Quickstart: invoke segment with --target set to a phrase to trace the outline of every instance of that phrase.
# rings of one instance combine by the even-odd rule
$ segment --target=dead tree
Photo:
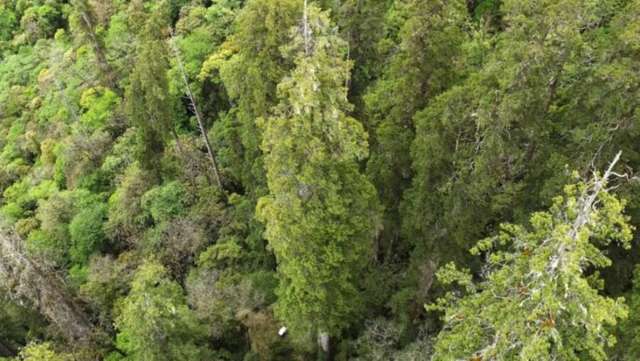
[[[75,345],[86,345],[92,342],[96,333],[96,329],[74,298],[67,290],[61,278],[52,270],[33,261],[27,254],[23,247],[23,242],[14,231],[4,224],[0,224],[0,286],[6,289],[11,297],[20,301],[26,301],[36,309],[58,328],[61,334],[71,343]]]
[[[192,109],[196,117],[201,134],[205,143],[208,155],[212,165],[212,169],[216,183],[220,190],[224,194],[224,190],[219,169],[208,135],[202,118],[203,118],[197,106],[197,104],[189,83],[187,75],[183,64],[180,52],[176,44],[175,45],[173,30],[170,29],[171,40],[170,43],[172,50],[174,51],[175,57]]]
[[[72,1],[72,5],[77,13],[78,21],[78,26],[80,27],[81,33],[90,44],[95,55],[100,75],[105,86],[109,87],[115,91],[119,91],[117,84],[115,80],[115,75],[113,70],[107,59],[105,46],[102,39],[96,34],[97,21],[92,7],[88,0],[77,0]]]

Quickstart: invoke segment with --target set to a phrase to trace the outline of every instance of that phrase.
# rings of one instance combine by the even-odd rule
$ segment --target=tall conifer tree
[[[166,2],[160,2],[150,14],[139,37],[136,62],[130,78],[131,83],[127,91],[127,99],[128,113],[138,130],[137,156],[143,168],[159,176],[160,168],[160,160],[164,151],[166,139],[173,130],[173,111],[169,91],[167,72],[169,68],[168,51],[164,36],[168,30],[169,10]]]
[[[589,270],[607,267],[612,262],[599,248],[619,240],[627,249],[632,236],[632,228],[623,214],[624,204],[608,192],[607,185],[617,158],[602,177],[595,176],[590,182],[566,186],[564,195],[555,197],[549,211],[533,213],[529,227],[503,223],[499,236],[480,241],[472,253],[487,253],[487,266],[484,279],[480,284],[473,284],[471,275],[458,272],[451,265],[440,271],[440,279],[446,283],[456,280],[470,293],[462,298],[453,297],[453,293],[438,302],[446,311],[444,328],[437,338],[433,360],[607,360],[605,349],[616,342],[606,326],[615,324],[628,314],[622,298],[614,299],[600,295],[597,288],[598,274],[589,275]]]
[[[567,164],[576,169],[585,169],[602,147],[603,154],[611,154],[614,150],[607,145],[616,116],[605,115],[592,108],[589,115],[581,113],[590,105],[575,98],[576,91],[583,86],[575,78],[593,79],[591,63],[594,59],[594,47],[590,40],[598,31],[598,25],[607,21],[609,3],[573,0],[528,2],[505,0],[501,7],[507,29],[495,38],[495,47],[481,57],[482,65],[460,84],[453,87],[437,98],[415,116],[416,138],[412,146],[414,176],[411,189],[405,192],[403,208],[403,233],[415,241],[416,260],[432,259],[437,263],[466,258],[470,240],[486,237],[502,221],[524,221],[530,212],[539,208],[566,183],[568,172],[560,170]],[[487,47],[480,42],[468,43],[467,47]]]
[[[337,34],[329,19],[328,13],[322,12],[313,4],[306,9],[302,23],[292,30],[292,44],[284,50],[287,57],[296,63],[295,70],[278,85],[280,103],[275,110],[275,115],[263,124],[264,134],[263,145],[270,194],[260,200],[257,212],[259,217],[266,225],[266,236],[277,257],[281,281],[278,291],[277,313],[296,334],[337,335],[352,321],[359,310],[361,299],[358,284],[364,268],[371,256],[372,240],[378,226],[378,205],[374,188],[360,172],[358,161],[367,156],[367,137],[362,125],[346,113],[352,108],[347,99],[346,85],[352,64],[346,60],[346,44]]]
[[[216,56],[221,57],[232,55],[220,63],[220,75],[234,105],[233,112],[236,118],[234,126],[238,142],[240,143],[237,164],[230,164],[235,176],[239,178],[254,201],[266,192],[266,184],[260,147],[261,139],[261,131],[256,125],[256,119],[263,117],[267,117],[271,108],[277,103],[276,86],[293,66],[291,60],[283,57],[279,49],[288,43],[288,32],[300,16],[300,0],[250,0],[239,14],[236,21],[236,33],[228,39]]]
[[[369,89],[364,98],[369,130],[372,137],[371,156],[367,165],[367,172],[378,190],[381,200],[385,207],[385,230],[380,249],[388,259],[394,248],[398,249],[400,223],[399,206],[404,191],[410,184],[412,176],[410,149],[414,136],[413,116],[439,94],[454,84],[462,72],[461,61],[461,46],[466,39],[464,28],[466,17],[466,8],[463,0],[444,0],[432,1],[411,0],[399,1],[397,6],[405,6],[404,11],[410,14],[401,29],[399,43],[383,74]]]

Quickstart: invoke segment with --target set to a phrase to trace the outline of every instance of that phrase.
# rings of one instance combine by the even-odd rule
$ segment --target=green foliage
[[[137,157],[143,169],[153,174],[159,180],[161,167],[160,161],[164,150],[166,140],[174,129],[173,118],[173,109],[169,95],[167,72],[169,68],[166,45],[163,36],[166,32],[168,24],[168,5],[161,1],[149,15],[140,35],[140,41],[136,54],[136,63],[130,78],[131,85],[127,88],[126,100],[129,115],[138,130],[137,149]]]
[[[21,351],[20,355],[19,360],[26,361],[69,361],[74,358],[70,355],[56,352],[53,348],[53,345],[49,343],[41,343],[39,344],[33,343],[28,345]]]
[[[640,189],[633,171],[639,164],[640,109],[640,0],[631,0],[139,0],[0,0],[0,215],[20,236],[17,259],[27,257],[56,285],[60,279],[82,306],[73,311],[94,326],[96,337],[84,342],[63,339],[58,320],[71,318],[47,312],[65,304],[43,302],[48,290],[26,278],[0,273],[0,354],[35,360],[224,360],[299,361],[312,359],[313,337],[328,331],[334,361],[458,359],[484,361],[489,359],[630,360],[638,359],[638,241],[608,242],[613,236],[628,239],[626,224],[640,223]],[[531,272],[552,261],[553,245],[572,244],[564,232],[583,186],[569,187],[569,194],[550,202],[571,179],[569,168],[585,175],[622,150],[615,196],[626,199],[628,219],[618,218],[622,204],[603,192],[573,248],[567,270],[533,277]],[[224,191],[212,183],[210,162],[172,45],[176,46],[221,172]],[[523,295],[519,280],[534,282],[540,291],[534,303]],[[423,306],[441,298],[451,303],[442,306],[444,321]],[[481,257],[467,253],[474,240],[489,238],[476,248]],[[630,318],[615,326],[625,312],[620,296],[626,297]],[[286,337],[277,336],[281,326],[289,328]],[[452,260],[466,272],[447,266]]]
[[[218,68],[225,87],[231,99],[237,102],[233,126],[235,128],[233,135],[238,137],[241,145],[240,164],[230,164],[234,176],[238,177],[251,192],[259,196],[264,193],[264,170],[260,152],[261,137],[260,130],[256,125],[256,119],[267,116],[271,108],[277,103],[276,86],[292,66],[292,59],[282,56],[280,48],[289,42],[289,29],[296,24],[301,15],[300,1],[290,0],[249,0],[238,15],[235,24],[236,31],[214,56],[205,63],[204,68]]]
[[[113,313],[116,302],[127,294],[136,266],[140,263],[135,255],[129,252],[122,252],[116,260],[110,256],[96,256],[91,259],[86,269],[86,276],[79,288],[79,293],[82,297],[98,315],[100,322],[111,322],[113,318]]]
[[[296,63],[295,70],[278,85],[281,102],[275,110],[277,115],[263,122],[264,133],[263,144],[270,196],[261,198],[257,208],[258,217],[266,224],[266,236],[277,258],[280,281],[278,292],[277,315],[299,336],[321,331],[338,334],[351,323],[360,310],[361,296],[357,286],[357,280],[371,256],[371,241],[377,230],[378,206],[373,187],[359,171],[357,161],[367,155],[366,134],[359,122],[345,114],[351,107],[346,98],[345,82],[348,77],[351,64],[345,58],[346,44],[333,30],[328,15],[313,5],[308,8],[308,21],[292,29],[292,43],[282,50]],[[307,25],[309,29],[306,37],[303,29]]]
[[[73,263],[80,264],[86,263],[90,256],[103,248],[106,241],[106,236],[103,230],[103,225],[107,218],[107,206],[103,203],[96,203],[81,210],[73,217],[69,225],[69,235],[71,239],[70,259]]]
[[[187,305],[183,291],[177,283],[169,279],[166,271],[162,265],[150,261],[143,264],[136,273],[131,284],[131,291],[127,297],[122,300],[116,320],[116,326],[118,330],[117,341],[117,346],[127,354],[125,359],[136,360],[194,360],[203,359],[207,357],[203,344],[204,328],[200,325],[192,312]]]
[[[367,172],[371,180],[376,186],[385,209],[385,234],[379,247],[383,257],[390,258],[394,252],[393,243],[402,252],[402,243],[397,242],[400,221],[399,202],[413,175],[411,152],[415,126],[413,120],[414,115],[439,94],[448,88],[458,80],[463,72],[461,61],[461,46],[466,39],[465,29],[466,19],[465,5],[463,1],[409,1],[404,11],[410,14],[399,31],[397,48],[384,72],[370,88],[364,97],[367,122],[372,138],[371,156],[367,163]]]
[[[102,127],[106,125],[114,115],[115,111],[119,105],[120,101],[119,97],[112,90],[101,88],[89,88],[81,95],[80,104],[85,110],[81,118],[82,123],[87,126],[94,129]]]
[[[617,331],[619,341],[611,354],[618,359],[623,360],[633,360],[638,358],[640,354],[640,342],[638,330],[640,330],[640,318],[638,312],[640,308],[640,267],[636,266],[633,279],[633,286],[629,293],[628,302],[629,318],[621,322]]]
[[[620,116],[617,106],[609,108],[599,101],[609,98],[609,88],[595,72],[603,68],[589,61],[598,51],[600,41],[618,41],[595,25],[606,23],[614,2],[548,1],[537,2],[504,0],[500,8],[506,28],[487,41],[488,34],[476,36],[463,48],[484,54],[471,62],[480,65],[464,81],[446,91],[415,116],[416,138],[411,150],[414,173],[411,189],[404,193],[403,218],[405,236],[414,240],[417,260],[429,258],[441,264],[453,259],[468,261],[466,253],[471,240],[482,238],[494,231],[500,222],[510,221],[524,222],[529,213],[547,206],[549,200],[569,180],[566,167],[583,170],[594,160],[598,165],[618,150],[627,148],[622,132],[616,134],[620,141],[611,141],[609,130]],[[582,90],[599,94],[577,96]],[[621,92],[617,99],[628,97]]]
[[[13,35],[13,32],[17,22],[16,18],[15,13],[2,4],[0,7],[0,30],[0,47],[0,51],[2,51],[4,47],[4,43],[11,39]]]
[[[141,170],[135,162],[126,169],[125,173],[120,183],[109,199],[108,221],[105,227],[107,234],[112,238],[121,240],[133,238],[139,235],[147,221],[147,215],[142,210],[141,199],[151,186],[151,181],[148,175]]]
[[[35,216],[40,224],[40,228],[32,231],[29,235],[27,244],[32,252],[43,255],[61,265],[65,265],[69,262],[80,265],[84,264],[93,253],[100,250],[105,240],[102,225],[106,215],[106,208],[102,202],[101,197],[86,190],[78,190],[76,191],[65,191],[54,193],[47,197],[41,197]]]
[[[177,182],[171,182],[164,185],[153,188],[145,193],[141,199],[141,203],[142,209],[150,214],[152,219],[157,223],[169,220],[173,217],[183,214],[185,210],[185,204],[187,200],[187,193],[183,186]]]
[[[29,184],[28,179],[23,180],[15,183],[6,189],[4,193],[5,205],[2,209],[2,214],[7,218],[15,220],[31,216],[36,205],[36,201],[45,200],[55,193],[58,189],[53,181],[46,181],[34,186]]]
[[[49,4],[38,5],[37,3],[25,10],[21,17],[20,23],[22,34],[27,42],[34,42],[40,38],[49,37],[53,35],[57,29],[62,27],[64,23],[61,12],[58,6],[54,1]]]
[[[445,325],[436,342],[434,360],[480,359],[573,360],[606,360],[605,347],[615,345],[615,338],[606,328],[628,315],[622,298],[614,299],[600,295],[586,272],[592,268],[604,268],[612,263],[598,247],[616,240],[629,247],[633,229],[628,224],[628,218],[622,214],[625,204],[604,190],[606,179],[596,179],[591,183],[566,186],[564,195],[555,198],[549,211],[532,214],[529,227],[503,223],[500,235],[479,242],[472,250],[472,254],[486,253],[488,268],[482,281],[478,285],[473,283],[469,274],[459,271],[451,264],[439,271],[439,279],[445,283],[457,282],[467,295],[460,298],[451,293],[439,300],[435,308],[445,310]]]

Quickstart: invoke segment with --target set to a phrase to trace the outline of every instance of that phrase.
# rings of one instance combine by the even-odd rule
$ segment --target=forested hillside
[[[0,361],[419,361],[549,361],[640,360],[640,189],[640,13],[640,0],[0,0]]]

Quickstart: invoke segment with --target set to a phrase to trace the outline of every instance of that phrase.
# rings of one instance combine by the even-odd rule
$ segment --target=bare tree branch
[[[67,291],[63,281],[58,277],[54,271],[38,264],[28,256],[22,246],[22,240],[7,226],[0,224],[0,286],[7,289],[10,296],[16,299],[27,300],[41,313],[57,326],[62,335],[69,341],[73,343],[87,344],[92,342],[97,330],[72,296]]]

